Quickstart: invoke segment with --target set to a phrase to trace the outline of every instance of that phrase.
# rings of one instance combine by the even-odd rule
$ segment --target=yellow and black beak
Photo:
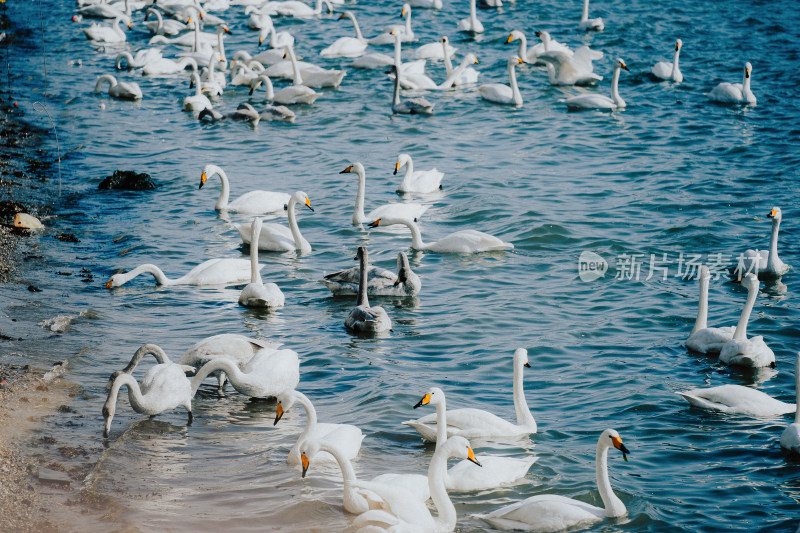
[[[474,64],[479,64],[479,61],[477,57],[475,57]]]
[[[304,203],[305,206],[313,212],[314,210],[312,206],[311,205],[310,200],[307,196]]]
[[[310,462],[307,457],[304,451],[301,455],[302,473],[301,477],[304,478],[306,474],[310,464]]]
[[[619,437],[612,436],[611,439],[614,447],[622,452],[624,461],[627,462],[627,456],[630,452],[623,443],[621,438]]]
[[[110,289],[112,288],[112,281],[110,280],[105,284],[105,288]]]
[[[259,37],[259,41],[258,45],[261,46],[263,43],[263,37]]]
[[[431,396],[432,396],[430,393],[426,393],[418,403],[413,406],[415,409],[421,406],[430,404]]]
[[[352,170],[353,166],[351,165],[350,165],[342,171],[341,170],[340,174],[346,173],[350,173]]]
[[[202,188],[208,178],[206,173],[204,172],[202,172],[201,176],[201,180],[200,184],[198,188]]]
[[[343,12],[338,19],[338,20],[342,20],[342,19],[346,18],[346,16]]]
[[[750,77],[750,70],[751,69],[747,68],[745,70],[745,77],[748,78]]]
[[[398,161],[395,166],[395,171],[394,169],[393,175],[396,175],[399,170],[401,166],[400,162]]]
[[[626,62],[620,62],[622,68],[625,70],[631,72],[625,63]]]
[[[517,60],[519,64],[525,64],[528,63],[521,58],[517,57]]]
[[[378,227],[380,223],[380,219],[378,219],[373,222],[369,224],[368,223],[368,227]]]
[[[527,363],[524,363],[524,367],[529,368],[531,368],[531,364],[530,366],[529,362],[525,362]]]
[[[506,44],[508,44],[512,42],[514,40],[513,35],[509,35],[508,40],[507,38]]]
[[[404,6],[401,11],[401,17],[406,15],[406,10]]]
[[[282,417],[285,412],[280,402],[277,403],[276,411],[276,415],[273,426],[274,425],[276,425]]]
[[[777,209],[772,209],[768,215],[767,213],[767,217],[770,218],[775,218],[773,217],[777,216]]]
[[[482,466],[480,462],[477,460],[471,447],[467,447],[468,453],[468,457],[467,455],[468,460],[479,466]]]
[[[681,47],[681,44],[678,42],[676,42],[675,49],[675,51],[679,51]]]

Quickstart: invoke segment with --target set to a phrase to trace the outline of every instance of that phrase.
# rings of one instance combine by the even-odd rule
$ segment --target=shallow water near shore
[[[688,354],[683,345],[696,315],[697,283],[679,276],[679,258],[722,253],[730,267],[743,249],[768,247],[771,206],[783,207],[780,248],[782,260],[800,269],[796,231],[798,103],[796,7],[787,1],[757,10],[747,3],[666,2],[656,9],[615,0],[590,8],[607,23],[604,33],[577,34],[578,6],[517,0],[496,11],[478,10],[487,32],[472,41],[454,31],[468,4],[447,2],[442,12],[415,9],[412,20],[420,45],[447,34],[460,54],[475,51],[482,82],[507,82],[505,61],[518,47],[504,44],[511,29],[546,30],[573,48],[584,43],[607,54],[595,67],[604,78],[595,90],[608,93],[612,58],[623,57],[632,71],[621,75],[620,91],[630,107],[619,113],[568,113],[558,100],[583,89],[550,87],[543,68],[522,65],[517,73],[525,105],[517,110],[480,101],[475,86],[426,96],[437,103],[432,118],[390,115],[390,83],[381,72],[349,69],[340,90],[324,89],[315,106],[296,107],[296,124],[201,124],[179,108],[189,89],[187,76],[152,79],[133,73],[113,74],[140,83],[146,98],[137,104],[92,94],[96,77],[112,70],[117,50],[140,50],[148,40],[138,12],[127,44],[96,51],[71,19],[72,3],[43,2],[47,52],[47,107],[57,126],[63,160],[62,196],[46,232],[31,238],[33,247],[67,231],[81,242],[56,248],[52,262],[36,261],[29,280],[44,292],[9,294],[5,311],[16,318],[20,338],[58,315],[75,317],[47,343],[22,340],[6,358],[21,364],[20,352],[42,361],[69,358],[69,376],[89,393],[73,407],[86,416],[84,425],[67,429],[101,444],[105,379],[146,342],[159,344],[174,360],[205,335],[239,333],[277,341],[301,354],[301,390],[314,401],[321,421],[357,424],[367,434],[354,468],[361,478],[391,471],[424,473],[433,451],[403,421],[432,411],[411,408],[431,385],[445,389],[449,407],[475,406],[512,420],[511,363],[514,348],[527,347],[532,368],[525,370],[526,395],[540,432],[512,443],[472,441],[477,453],[540,456],[523,481],[498,490],[454,495],[459,531],[485,531],[486,524],[469,516],[536,494],[555,493],[602,505],[594,482],[594,449],[601,430],[617,428],[631,452],[628,463],[612,454],[609,471],[615,491],[629,509],[627,518],[593,528],[632,531],[793,531],[797,529],[800,465],[782,455],[777,439],[791,418],[755,419],[691,410],[674,390],[731,383],[753,385],[783,402],[795,399],[793,363],[798,347],[797,271],[762,287],[747,333],[763,336],[776,355],[778,367],[754,374],[731,369],[707,357]],[[296,406],[274,427],[275,401],[249,399],[231,391],[220,399],[210,381],[195,398],[193,424],[181,409],[150,419],[135,414],[121,398],[104,455],[85,482],[92,490],[119,498],[127,507],[125,521],[144,531],[333,531],[345,529],[352,519],[341,508],[341,485],[335,468],[314,464],[305,479],[285,459],[306,419]],[[371,262],[392,270],[397,252],[411,244],[407,230],[356,228],[350,224],[356,175],[338,173],[355,160],[364,163],[367,175],[366,210],[383,203],[414,199],[432,205],[421,221],[423,236],[430,241],[462,228],[480,229],[514,243],[514,251],[471,256],[408,253],[424,287],[416,300],[382,300],[394,323],[391,335],[375,339],[351,337],[342,325],[353,300],[331,298],[318,278],[353,263],[356,246],[368,245]],[[286,295],[286,307],[270,313],[240,308],[237,288],[156,287],[147,276],[110,291],[103,286],[113,272],[149,262],[176,278],[210,257],[247,257],[233,224],[249,217],[213,211],[220,184],[215,177],[198,190],[200,172],[207,162],[221,165],[231,178],[232,199],[252,189],[307,192],[316,211],[299,211],[299,227],[314,249],[305,255],[261,253],[264,280],[275,281]],[[31,121],[47,129],[48,119],[31,108],[42,96],[42,50],[30,35],[20,53],[10,58],[9,87]],[[349,59],[320,60],[317,50],[352,31],[349,23],[326,17],[305,22],[276,19],[276,25],[297,35],[299,55],[327,67],[346,66]],[[401,151],[413,155],[416,169],[436,167],[445,173],[443,192],[400,199],[395,193],[394,161]],[[739,82],[744,61],[751,61],[758,106],[740,109],[711,105],[704,94],[721,81]],[[710,324],[735,325],[746,296],[741,286],[720,279],[711,282]],[[147,172],[162,186],[150,192],[97,191],[98,182],[117,169]],[[400,6],[350,4],[366,36],[399,19]],[[683,84],[655,83],[647,74],[655,60],[669,60],[675,38],[682,38]],[[236,50],[256,51],[257,35],[246,29],[242,8],[232,7],[225,16],[234,32],[224,41],[230,58]],[[578,276],[578,258],[592,250],[611,264],[605,277],[585,283]],[[25,2],[12,17],[33,35],[40,33],[39,5]],[[219,107],[229,111],[248,98],[246,88],[230,88]],[[631,280],[623,257],[638,254],[640,278]],[[427,71],[437,80],[444,78],[441,62],[430,62]]]

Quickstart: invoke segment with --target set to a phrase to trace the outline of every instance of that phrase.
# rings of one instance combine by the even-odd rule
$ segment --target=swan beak
[[[207,180],[208,179],[207,174],[203,171],[201,175],[201,180],[200,184],[198,188],[202,188],[202,187]]]
[[[405,16],[406,12],[406,10],[404,7],[401,11],[401,16]]]
[[[538,31],[534,34],[538,37],[541,38],[542,34],[542,32],[540,31]]]
[[[305,453],[302,453],[301,456],[302,472],[302,476],[300,477],[304,478],[306,474],[309,467],[310,463]]]
[[[522,59],[518,57],[517,60],[519,64],[527,64],[525,63],[527,62]]]
[[[474,61],[474,64],[479,64],[479,61],[477,57],[476,57]]]
[[[750,69],[747,69],[746,67],[745,72],[745,77],[749,78],[750,76]]]
[[[225,27],[224,28],[224,32],[230,34],[231,34],[231,32],[227,26]]]
[[[185,24],[187,25],[191,23],[193,19],[192,19],[191,15],[186,22]]]
[[[344,13],[342,13],[338,19],[339,20],[341,20],[345,18],[346,17]]]
[[[527,363],[524,363],[524,367],[529,368],[531,368],[531,364],[530,366],[529,362],[525,362]]]
[[[630,72],[629,68],[627,66],[624,62],[621,62],[621,68],[623,68],[625,70]]]
[[[201,12],[199,12],[199,17],[202,21],[204,18],[204,14]]]
[[[132,25],[132,21],[127,24],[128,29],[130,29]]]
[[[395,171],[394,169],[393,175],[396,175],[399,170],[401,166],[400,162],[397,162],[395,166]]]
[[[774,218],[776,215],[777,217],[777,210],[773,208],[767,216],[769,218]]]
[[[111,289],[112,287],[112,282],[110,279],[105,285],[105,286],[107,289]]]
[[[431,394],[427,392],[418,403],[414,405],[415,409],[423,405],[425,405],[429,404],[431,398]]]
[[[276,417],[273,425],[276,425],[282,417],[285,411],[284,411],[280,402],[277,403],[276,413]]]
[[[259,37],[259,45],[260,47],[263,43],[263,38],[261,37]]]
[[[480,462],[477,460],[471,447],[467,447],[468,453],[468,457],[467,455],[468,460],[479,466],[482,466]]]
[[[394,28],[391,32],[391,35],[395,35],[397,34],[397,30],[395,29]]]
[[[676,42],[675,50],[678,51],[679,51],[681,47],[680,43]]]
[[[508,40],[507,38],[506,44],[507,44],[511,43],[514,39],[513,40],[513,35],[509,35]]]
[[[378,227],[380,223],[380,219],[378,219],[373,222],[367,225],[370,227]]]
[[[305,202],[306,203],[304,203],[306,207],[310,209],[313,213],[314,210],[310,203],[310,200],[307,196]]]
[[[614,447],[622,452],[624,461],[627,462],[627,456],[630,452],[625,446],[622,441],[621,437],[611,437],[612,442]]]
[[[351,165],[347,167],[347,168],[340,172],[340,174],[346,173],[350,173],[353,167],[352,165]]]

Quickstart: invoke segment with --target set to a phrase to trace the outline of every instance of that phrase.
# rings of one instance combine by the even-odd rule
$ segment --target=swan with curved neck
[[[193,397],[205,378],[215,372],[222,371],[227,375],[228,380],[237,392],[250,397],[275,397],[282,393],[294,389],[299,382],[299,357],[295,351],[288,349],[265,348],[258,351],[242,368],[234,361],[224,358],[219,358],[211,360],[202,366],[191,380],[191,392]]]
[[[373,266],[368,266],[368,274],[367,295],[372,296],[396,296],[401,297],[416,296],[421,289],[421,281],[417,274],[412,271],[407,257],[404,252],[399,252],[397,259],[398,274]],[[360,279],[360,264],[359,266],[326,275],[320,280],[335,296],[358,295]]]
[[[368,217],[364,212],[365,190],[365,170],[361,162],[354,162],[342,171],[339,174],[349,173],[353,173],[357,175],[358,179],[358,185],[356,198],[352,220],[353,225],[358,226],[365,222],[374,220],[382,216],[401,217],[405,216],[410,218],[417,219],[423,215],[429,206],[413,203],[405,203],[387,204],[374,209],[370,212]]]
[[[108,437],[112,421],[115,414],[117,400],[119,392],[122,387],[127,387],[131,407],[138,413],[153,416],[180,406],[186,407],[188,414],[188,423],[192,421],[191,401],[192,397],[191,384],[184,372],[195,370],[190,367],[168,362],[162,364],[158,364],[148,370],[140,385],[130,374],[124,373],[117,376],[113,382],[107,399],[102,410],[104,421],[104,437]]]
[[[321,452],[325,452],[331,455],[337,462],[342,474],[343,482],[343,505],[345,510],[354,514],[360,514],[372,509],[379,509],[387,505],[385,501],[372,491],[357,488],[354,485],[358,480],[351,462],[338,447],[324,439],[309,438],[299,442],[299,448],[301,455],[302,475],[304,479],[316,456]],[[405,488],[411,494],[423,501],[427,500],[430,496],[427,477],[417,474],[384,474],[373,478],[370,482],[395,487],[400,486]]]
[[[513,249],[513,244],[505,242],[498,238],[483,232],[472,230],[463,230],[450,234],[435,242],[429,243],[423,242],[421,232],[417,223],[408,218],[380,218],[369,224],[369,227],[387,226],[395,224],[401,224],[407,226],[411,232],[412,238],[411,248],[418,250],[426,250],[443,253],[472,253]]]
[[[200,76],[196,68],[192,73],[192,80],[191,84],[195,89],[195,94],[185,97],[183,101],[182,110],[198,114],[205,109],[213,109],[213,106],[207,96],[202,93],[202,86]]]
[[[256,190],[246,193],[233,201],[229,201],[230,189],[228,176],[222,168],[213,164],[206,164],[202,171],[199,188],[203,187],[207,180],[217,175],[221,182],[221,190],[214,209],[220,211],[237,212],[247,214],[256,214],[281,213],[291,198],[289,194],[271,191]]]
[[[323,4],[327,8],[329,13],[333,13],[333,8],[329,0],[316,0],[314,9],[302,2],[294,0],[286,0],[288,1],[275,2],[277,5],[276,10],[276,14],[280,16],[285,16],[299,18],[308,18],[321,15]]]
[[[106,284],[106,288],[119,287],[139,275],[145,273],[151,274],[155,279],[157,285],[169,286],[178,285],[231,285],[245,283],[250,279],[250,261],[238,258],[214,258],[206,261],[195,267],[186,274],[176,279],[169,279],[158,266],[151,264],[142,264],[128,272],[113,275]]]
[[[171,19],[164,20],[159,10],[152,8],[147,8],[145,18],[145,25],[152,34],[160,35],[174,36],[187,29],[187,25],[177,20]],[[148,21],[151,14],[155,17],[155,21]]]
[[[270,283],[264,284],[260,274],[260,266],[258,263],[258,246],[250,246],[251,266],[251,281],[242,291],[239,297],[239,304],[246,307],[268,308],[272,309],[284,306],[285,300],[284,295],[278,286],[274,283]],[[262,221],[260,217],[255,217],[251,225],[251,242],[258,242],[262,226]]]
[[[541,42],[527,49],[527,39],[525,34],[521,31],[517,30],[512,30],[505,44],[510,44],[515,40],[519,40],[519,45],[518,56],[529,63],[537,63],[540,54],[550,51],[560,51],[573,56],[573,52],[567,46],[553,39],[547,31],[537,31],[536,36],[540,38]]]
[[[277,401],[275,425],[280,421],[284,413],[293,407],[295,403],[300,404],[306,412],[306,426],[295,444],[290,451],[287,460],[289,464],[301,464],[300,444],[310,438],[327,441],[337,447],[345,458],[352,459],[358,455],[364,435],[360,429],[354,425],[344,424],[318,423],[316,410],[310,399],[304,394],[296,390],[291,390],[277,395]],[[320,459],[329,461],[333,459],[332,455],[325,453],[318,454]]]
[[[679,83],[683,81],[683,76],[679,68],[679,57],[682,46],[682,39],[677,39],[674,52],[673,62],[659,62],[655,64],[651,71],[654,76],[662,80],[672,81],[676,83]]]
[[[618,85],[620,74],[622,69],[630,71],[622,58],[618,58],[614,63],[611,87],[611,98],[606,96],[594,93],[587,93],[566,99],[564,102],[568,109],[577,110],[593,109],[610,110],[622,109],[626,107],[626,103],[619,93]]]
[[[266,251],[296,251],[301,254],[311,252],[311,246],[300,232],[296,218],[296,204],[302,204],[313,212],[309,197],[305,192],[297,191],[291,197],[287,205],[288,228],[280,224],[270,223],[263,224],[261,233],[257,245],[259,250]],[[250,224],[240,224],[236,228],[245,244],[252,245],[250,238],[251,232]]]
[[[579,25],[579,29],[586,31],[603,31],[604,27],[604,23],[601,17],[589,19],[589,0],[584,0],[581,18]]]
[[[699,290],[699,302],[698,311],[694,327],[691,332],[685,344],[687,348],[693,351],[706,354],[718,354],[726,343],[732,339],[735,330],[734,326],[714,328],[709,328],[707,324],[708,306],[708,296],[710,280],[710,272],[707,266],[701,265],[699,271],[698,276]]]
[[[320,51],[320,56],[332,58],[335,57],[357,57],[363,54],[367,46],[367,41],[363,36],[355,16],[350,10],[344,12],[340,15],[339,20],[349,18],[353,24],[356,37],[343,37],[339,38],[327,47]]]
[[[104,26],[93,22],[89,28],[82,28],[88,40],[98,43],[120,43],[126,41],[126,35],[120,25],[124,22],[122,17],[118,17],[108,26]],[[130,28],[130,23],[125,24]]]
[[[608,450],[613,447],[621,452],[625,461],[629,452],[616,430],[606,429],[599,437],[596,449],[596,482],[604,507],[600,508],[581,501],[557,495],[546,494],[534,496],[483,515],[473,515],[500,529],[520,529],[532,531],[559,531],[587,525],[605,518],[613,518],[625,516],[627,512],[625,505],[614,493],[609,480],[608,471]]]
[[[720,361],[730,365],[736,365],[755,368],[775,365],[775,357],[773,352],[765,343],[762,336],[747,338],[747,325],[759,291],[760,285],[755,275],[747,274],[741,283],[748,289],[748,296],[731,340],[724,344],[720,352]]]
[[[372,531],[392,530],[431,533],[450,532],[454,530],[457,520],[456,510],[447,493],[446,480],[448,458],[453,457],[464,459],[480,467],[481,463],[477,460],[468,440],[462,437],[452,437],[442,447],[438,448],[431,459],[428,470],[428,481],[431,497],[438,514],[434,517],[424,502],[412,495],[404,488],[362,481],[354,482],[355,487],[374,492],[387,502],[387,509],[373,509],[359,515],[352,523],[357,528],[367,528],[372,526]]]
[[[143,96],[141,89],[138,84],[131,82],[118,82],[115,77],[110,74],[104,74],[99,77],[96,83],[94,93],[100,93],[106,81],[109,85],[108,94],[113,98],[124,100],[134,101],[141,100]]]
[[[487,411],[473,408],[467,408],[448,410],[446,414],[446,424],[440,425],[447,428],[447,437],[458,435],[470,438],[483,437],[487,438],[504,437],[516,437],[525,436],[537,432],[537,425],[528,407],[524,392],[523,367],[529,367],[527,350],[520,348],[513,353],[513,397],[516,416],[516,424],[509,422]],[[417,419],[403,422],[404,425],[411,426],[422,436],[423,440],[433,442],[437,440],[439,425],[439,413],[434,413]],[[426,394],[417,405],[424,405],[431,402],[432,395]]]
[[[473,53],[467,53],[457,68],[453,69],[450,58],[446,56],[444,60],[447,74],[447,78],[443,83],[438,85],[435,89],[442,90],[446,90],[456,85],[463,85],[477,83],[479,74],[471,65],[479,63],[478,59]]]
[[[721,83],[714,88],[709,95],[710,99],[718,103],[727,104],[744,104],[757,105],[757,100],[751,89],[751,81],[752,65],[748,62],[744,66],[743,80],[741,84],[733,84],[726,82]]]
[[[78,9],[78,13],[83,16],[89,18],[122,19],[125,23],[129,25],[132,19],[132,10],[129,4],[129,0],[124,0],[124,11],[119,9],[116,2],[114,5],[106,2],[98,2],[83,6]]]
[[[392,25],[385,27],[383,32],[378,35],[367,40],[368,44],[373,45],[381,45],[392,44],[396,36],[404,42],[409,42],[417,40],[411,26],[411,8],[409,4],[405,3],[402,8],[401,15],[404,19],[404,25]]]
[[[800,454],[800,409],[795,409],[795,415],[794,422],[787,427],[782,434],[780,440],[780,446],[786,451],[795,455]],[[795,374],[796,402],[800,404],[800,352],[796,355]]]
[[[469,0],[469,17],[459,21],[457,27],[458,31],[470,33],[484,33],[484,27],[480,20],[477,17],[477,11],[476,0]]]
[[[393,175],[396,175],[401,168],[405,165],[405,171],[401,182],[396,192],[401,193],[428,193],[437,191],[442,188],[441,183],[445,174],[434,168],[430,170],[416,171],[414,169],[413,161],[410,155],[406,153],[402,153],[398,155]]]
[[[159,61],[164,59],[159,49],[151,48],[148,48],[137,51],[135,57],[128,51],[121,52],[116,56],[115,65],[116,70],[129,70],[137,68],[141,68],[152,62]],[[123,67],[123,62],[125,63]]]
[[[464,460],[447,471],[446,482],[447,488],[452,491],[471,491],[488,489],[511,483],[525,476],[532,465],[538,458],[533,456],[523,459],[516,458],[479,455],[478,459],[484,468],[479,471],[473,468]],[[414,409],[427,404],[436,406],[436,447],[437,451],[448,439],[448,433],[446,401],[444,393],[439,387],[433,387],[425,395],[421,401],[416,404]]]
[[[184,57],[176,61],[164,57],[152,60],[145,64],[142,69],[142,74],[149,76],[161,76],[175,74],[184,70],[188,67],[192,67],[192,72],[198,72],[198,66],[196,60],[191,57]]]
[[[521,106],[523,102],[517,83],[515,68],[517,64],[522,64],[526,62],[517,56],[513,56],[508,60],[507,64],[510,86],[502,84],[496,83],[481,85],[478,89],[480,96],[485,100],[495,103],[509,105]]]
[[[345,328],[356,333],[369,334],[376,334],[391,330],[392,325],[391,320],[385,310],[381,307],[370,307],[368,300],[368,293],[367,289],[368,279],[368,261],[367,250],[365,246],[359,246],[355,259],[360,261],[360,268],[359,287],[357,299],[357,306],[351,309],[345,321]]]

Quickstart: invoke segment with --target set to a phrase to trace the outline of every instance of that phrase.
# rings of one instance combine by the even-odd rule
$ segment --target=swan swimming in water
[[[587,93],[566,99],[564,102],[568,109],[573,110],[582,110],[591,109],[610,110],[625,109],[626,103],[619,94],[618,86],[621,69],[630,71],[622,59],[618,58],[614,63],[611,87],[611,97],[594,93]]]
[[[709,98],[715,102],[725,104],[745,104],[756,105],[757,100],[751,89],[751,78],[752,66],[748,61],[744,68],[743,80],[741,84],[733,84],[726,82],[721,83],[714,88],[709,94]]]
[[[423,97],[419,97],[403,100],[400,97],[400,77],[398,73],[397,65],[391,65],[389,70],[390,74],[394,76],[394,84],[392,106],[393,114],[411,114],[432,115],[435,104],[432,103]]]
[[[365,246],[359,246],[355,259],[360,261],[359,286],[357,300],[357,306],[350,310],[345,321],[345,327],[352,332],[362,334],[377,334],[392,330],[391,320],[386,312],[382,307],[369,305],[367,291],[369,267],[367,250]]]
[[[483,438],[516,437],[525,436],[537,432],[537,425],[528,407],[524,394],[523,367],[529,367],[527,350],[519,348],[513,353],[513,396],[517,422],[515,424],[501,418],[494,414],[487,411],[473,408],[465,408],[446,411],[447,437],[458,435],[469,438]],[[413,427],[422,437],[424,441],[433,442],[437,441],[437,414],[433,413],[417,419],[403,422],[403,424]],[[417,405],[425,405],[431,401],[431,395],[427,393]]]
[[[252,397],[276,397],[281,394],[294,389],[299,382],[299,358],[296,352],[289,349],[264,348],[256,352],[243,366],[227,358],[216,358],[208,362],[198,369],[196,374],[191,381],[191,393],[193,397],[200,385],[207,376],[220,372],[224,372],[228,380],[235,390],[241,394]]]
[[[178,285],[234,285],[248,282],[250,278],[250,261],[238,258],[214,258],[206,261],[195,267],[182,277],[175,279],[167,278],[158,266],[151,264],[142,264],[126,273],[114,274],[106,284],[106,288],[112,288],[121,286],[142,273],[150,273],[155,279],[157,285],[169,286]]]
[[[109,74],[104,74],[98,78],[95,87],[94,93],[100,93],[104,84],[107,82],[109,84],[108,95],[117,99],[133,101],[141,100],[143,97],[141,89],[135,82],[118,82],[115,77]]]
[[[202,93],[202,86],[199,73],[195,70],[192,74],[192,84],[195,89],[195,94],[185,97],[183,101],[182,108],[185,111],[189,111],[197,115],[204,109],[213,109],[213,106],[207,96]]]
[[[682,39],[677,39],[675,46],[675,50],[672,64],[669,62],[657,62],[652,69],[652,74],[657,78],[674,82],[679,83],[683,81],[683,76],[679,68],[679,57],[682,46]]]
[[[352,220],[353,225],[357,226],[369,221],[374,220],[383,216],[397,218],[407,217],[417,220],[425,213],[429,206],[416,203],[392,203],[380,206],[372,210],[369,215],[365,215],[364,210],[365,188],[365,170],[363,166],[360,162],[354,162],[342,171],[339,174],[349,173],[353,173],[357,175],[358,179],[358,184],[357,193]]]
[[[469,0],[469,8],[470,12],[469,17],[459,20],[457,27],[458,31],[460,31],[475,34],[484,32],[484,27],[480,20],[477,17],[476,4],[476,0]]]
[[[282,213],[291,198],[289,194],[270,191],[258,190],[248,192],[234,200],[229,202],[230,187],[227,175],[222,168],[213,164],[207,164],[202,170],[199,188],[203,187],[207,180],[217,175],[221,182],[221,190],[215,206],[216,211],[236,212],[246,214],[255,214]]]
[[[417,40],[411,26],[411,6],[406,2],[402,7],[401,14],[405,19],[404,25],[392,25],[385,27],[383,32],[375,37],[369,39],[368,42],[371,45],[384,45],[393,43],[396,35],[400,38],[402,42],[411,42]]]
[[[754,274],[747,274],[741,283],[748,291],[747,299],[734,333],[733,338],[722,346],[719,359],[726,364],[755,368],[768,366],[775,367],[775,357],[773,352],[766,344],[762,336],[747,338],[747,325],[759,291],[760,283]]]
[[[272,223],[263,224],[258,243],[258,250],[283,252],[296,250],[299,254],[310,253],[311,246],[301,233],[297,224],[295,207],[299,202],[313,212],[315,210],[311,207],[310,200],[305,192],[297,191],[292,196],[287,205],[288,227],[280,224]],[[252,232],[249,223],[235,226],[245,244],[252,245],[250,238]]]
[[[601,17],[589,19],[588,15],[589,11],[589,0],[584,0],[582,14],[579,24],[579,29],[585,31],[603,31],[604,27],[604,23]]]
[[[344,12],[340,15],[339,20],[349,18],[353,24],[356,37],[342,37],[333,42],[332,44],[320,51],[320,56],[332,58],[335,57],[357,57],[363,54],[367,46],[367,41],[362,34],[354,14],[349,10]]]
[[[571,55],[574,53],[567,46],[551,38],[549,33],[545,31],[536,32],[536,34],[542,41],[530,48],[527,48],[527,39],[525,34],[521,31],[517,30],[513,30],[507,39],[506,44],[510,44],[515,40],[519,40],[519,50],[517,55],[528,63],[534,64],[538,62],[539,55],[550,50],[563,52]]]
[[[398,274],[394,273],[379,267],[369,266],[368,273],[367,296],[394,296],[399,297],[416,296],[421,289],[421,282],[418,275],[412,271],[407,257],[404,252],[400,252],[397,258]],[[326,275],[320,281],[336,296],[350,296],[358,294],[361,271],[359,266]]]
[[[120,25],[124,20],[118,16],[110,26],[104,26],[93,22],[89,28],[83,28],[83,31],[89,40],[99,43],[120,43],[126,41],[126,36]],[[126,24],[130,29],[130,22]]]
[[[522,64],[526,62],[517,56],[513,56],[508,60],[507,64],[510,86],[497,83],[482,85],[477,89],[482,99],[495,103],[509,105],[521,106],[523,102],[517,83],[515,68],[517,64]]]
[[[735,272],[740,281],[743,273],[752,273],[756,275],[760,278],[772,278],[779,277],[785,274],[790,270],[790,266],[783,262],[778,255],[778,235],[780,226],[782,219],[782,210],[778,207],[773,207],[767,215],[767,217],[772,219],[769,253],[765,256],[760,252],[749,249],[743,255],[742,265],[738,266]]]
[[[787,427],[782,434],[780,440],[780,444],[781,448],[790,453],[795,455],[800,454],[800,409],[795,409],[795,415],[794,422]],[[795,373],[796,402],[800,404],[800,352],[796,356]]]
[[[147,8],[145,18],[145,25],[151,33],[157,35],[174,36],[189,28],[187,25],[180,21],[172,19],[168,19],[164,20],[159,10],[152,8]],[[154,21],[148,21],[150,15],[154,15],[155,19]]]
[[[258,257],[258,246],[250,246],[251,264],[251,281],[242,291],[239,297],[239,304],[246,307],[268,308],[272,309],[284,306],[285,300],[284,295],[278,286],[274,283],[263,284],[259,270]],[[251,224],[251,242],[258,242],[259,237],[262,225],[262,221],[260,217],[255,217]]]
[[[698,312],[694,327],[689,336],[685,344],[689,350],[705,354],[718,354],[726,343],[732,339],[735,330],[735,326],[721,327],[713,327],[711,328],[707,326],[708,305],[708,295],[710,280],[710,272],[707,266],[701,265],[699,269],[698,278],[700,291]]]
[[[514,244],[505,242],[498,238],[480,231],[472,230],[464,230],[458,231],[444,237],[438,241],[430,243],[423,242],[419,227],[411,218],[380,218],[369,224],[370,227],[387,226],[395,224],[404,224],[410,229],[412,236],[411,248],[419,250],[426,250],[443,253],[471,253],[512,249]]]
[[[479,76],[479,72],[472,67],[471,64],[477,64],[479,59],[473,54],[469,53],[466,55],[457,69],[453,69],[451,58],[449,54],[444,53],[447,49],[448,43],[448,39],[445,35],[442,40],[444,62],[447,76],[446,81],[438,88],[447,89],[454,85],[464,85],[477,83]]]
[[[408,153],[403,153],[398,156],[393,174],[396,175],[403,166],[406,168],[401,182],[396,192],[401,193],[428,193],[437,191],[442,189],[441,183],[445,174],[434,168],[429,170],[415,171],[412,158]]]
[[[608,518],[624,517],[627,513],[626,505],[613,493],[608,474],[608,451],[612,446],[621,452],[625,461],[630,452],[623,443],[617,431],[608,428],[599,437],[596,449],[596,482],[604,507],[600,508],[584,502],[558,495],[545,494],[537,495],[501,508],[486,514],[477,514],[472,516],[483,520],[495,527],[503,530],[514,529],[542,532],[555,532],[586,525]]]
[[[796,412],[796,404],[789,404],[775,399],[763,392],[749,387],[731,384],[707,388],[699,388],[686,391],[675,392],[692,405],[707,410],[718,411],[729,414],[739,414],[757,417],[772,417]]]

